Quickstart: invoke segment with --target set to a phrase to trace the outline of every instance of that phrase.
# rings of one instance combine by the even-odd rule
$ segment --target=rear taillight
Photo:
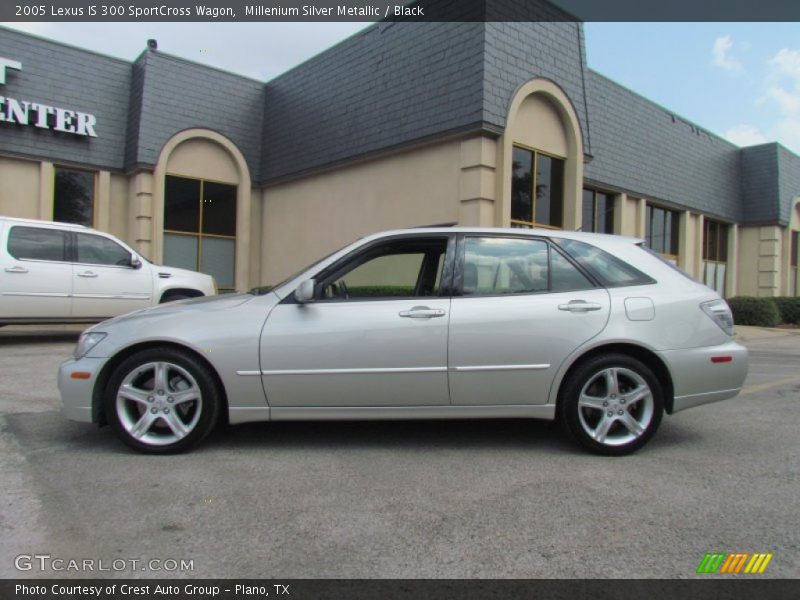
[[[729,335],[732,336],[734,332],[734,321],[732,313],[726,302],[722,298],[701,303],[700,308],[724,331]]]

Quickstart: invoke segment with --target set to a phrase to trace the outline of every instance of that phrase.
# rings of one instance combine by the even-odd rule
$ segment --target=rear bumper
[[[674,385],[674,398],[670,413],[674,413],[688,408],[732,398],[740,392],[748,371],[748,352],[745,347],[733,341],[718,346],[658,352],[671,371]],[[713,358],[726,360],[726,362],[713,362]]]
[[[92,400],[94,387],[99,373],[106,359],[88,358],[77,360],[68,360],[60,365],[58,377],[58,386],[62,401],[62,413],[67,419],[83,422],[93,422]],[[89,373],[89,378],[76,379],[71,376],[74,372]]]

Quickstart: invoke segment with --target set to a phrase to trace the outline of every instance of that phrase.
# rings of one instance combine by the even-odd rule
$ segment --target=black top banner
[[[414,2],[375,0],[57,0],[4,0],[0,5],[0,21],[39,21],[43,22],[74,21],[91,22],[114,21],[224,22],[267,21],[321,22],[328,21],[430,21],[593,21],[598,22],[671,21],[677,22],[720,21],[800,21],[800,2],[795,0],[650,0],[421,0]]]

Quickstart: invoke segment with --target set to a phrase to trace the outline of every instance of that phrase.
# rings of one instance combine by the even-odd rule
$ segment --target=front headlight
[[[91,332],[84,332],[79,339],[73,354],[75,359],[79,359],[83,357],[94,347],[108,335],[106,333],[90,331]]]
[[[727,303],[722,299],[718,299],[701,303],[700,307],[721,329],[731,336],[734,334],[734,321],[732,313]]]

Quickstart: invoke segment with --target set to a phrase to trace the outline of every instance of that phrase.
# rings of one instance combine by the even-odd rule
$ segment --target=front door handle
[[[76,274],[80,277],[87,278],[94,278],[98,277],[97,273],[90,271],[86,271]]]
[[[11,267],[5,268],[5,272],[10,273],[17,273],[21,274],[28,273],[28,269],[25,268],[20,266],[13,266],[15,267]]]
[[[418,306],[406,311],[401,311],[398,313],[400,317],[409,318],[429,318],[442,317],[447,313],[442,309],[431,309],[425,306]]]
[[[581,313],[600,310],[602,309],[602,305],[597,303],[593,303],[582,300],[573,300],[566,304],[561,304],[558,306],[558,310],[576,313]]]

